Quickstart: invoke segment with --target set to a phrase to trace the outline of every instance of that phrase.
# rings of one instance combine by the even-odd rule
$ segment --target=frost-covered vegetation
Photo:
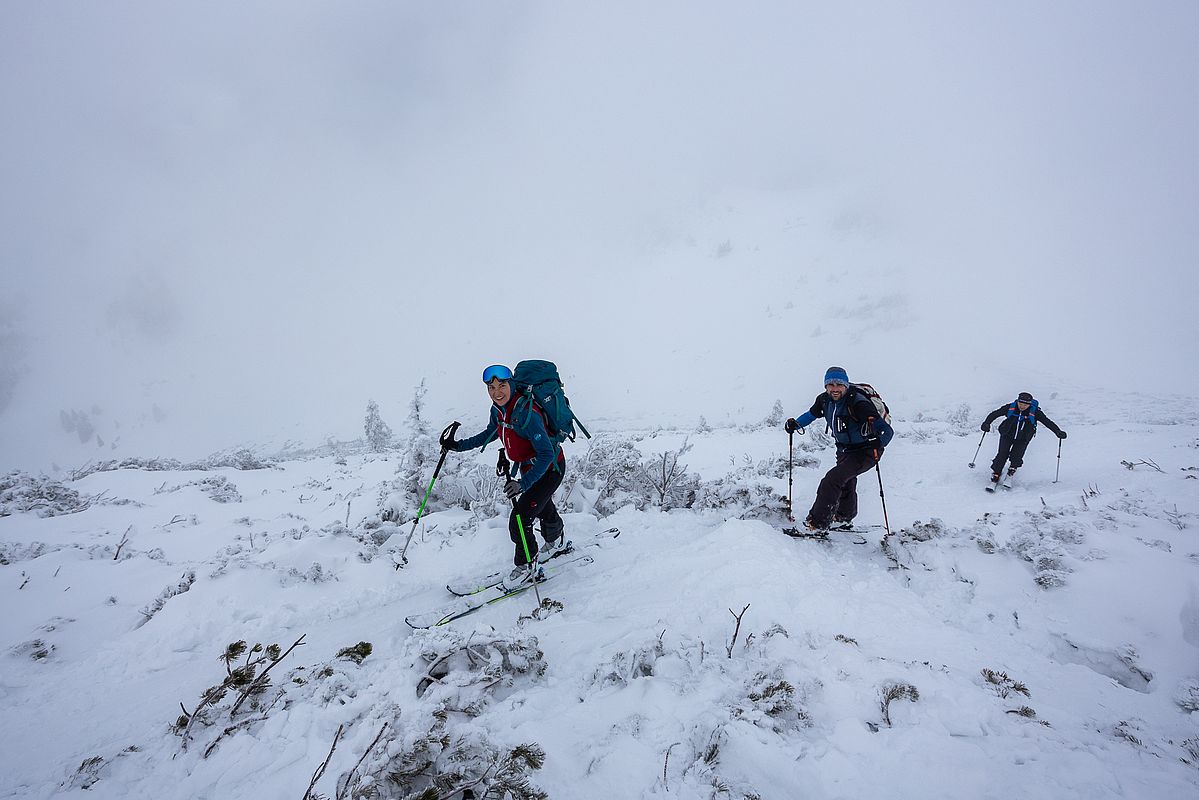
[[[1199,558],[1185,452],[1174,475],[1167,457],[1151,454],[1162,471],[1080,458],[1070,484],[1055,485],[1043,459],[1028,464],[1026,485],[992,497],[964,464],[973,450],[942,413],[922,416],[930,435],[901,439],[882,463],[892,527],[884,527],[874,474],[859,487],[861,518],[878,532],[813,542],[781,536],[789,476],[801,511],[834,455],[818,425],[793,440],[761,423],[685,430],[597,431],[593,439],[568,446],[568,473],[557,498],[576,548],[589,559],[531,591],[439,628],[409,632],[403,618],[450,604],[446,583],[508,568],[507,508],[489,452],[448,455],[419,526],[411,526],[439,454],[417,388],[404,429],[385,452],[342,451],[233,472],[150,469],[96,469],[74,484],[10,475],[0,544],[0,588],[10,609],[0,659],[23,684],[8,694],[18,736],[4,766],[27,789],[252,797],[260,773],[313,798],[514,797],[801,797],[834,782],[855,795],[921,796],[927,786],[845,767],[861,759],[900,759],[922,773],[982,774],[1011,794],[1034,795],[1048,784],[1060,797],[1104,796],[1084,776],[1135,776],[1164,797],[1199,788],[1199,735],[1192,730],[1199,689],[1187,651],[1199,637],[1199,603],[1185,589]],[[104,735],[86,735],[45,720],[70,719],[76,696],[87,696]],[[1028,746],[1082,760],[1068,770],[1022,759]],[[394,560],[413,531],[406,566]]]

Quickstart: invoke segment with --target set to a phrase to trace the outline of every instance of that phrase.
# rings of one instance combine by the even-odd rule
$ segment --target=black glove
[[[1065,431],[1058,431],[1057,435],[1059,439],[1063,439],[1067,438],[1067,435]]]
[[[980,430],[984,432],[989,432],[990,430],[990,424],[988,423],[984,423],[980,426]]]
[[[505,484],[503,491],[508,498],[514,500],[523,490],[520,483],[510,478]]]
[[[444,430],[439,439],[439,444],[443,450],[456,451],[458,444],[455,438],[455,432],[456,426],[453,425]]]
[[[787,433],[792,433],[799,429],[797,421],[793,418],[788,418],[784,424],[784,428]]]

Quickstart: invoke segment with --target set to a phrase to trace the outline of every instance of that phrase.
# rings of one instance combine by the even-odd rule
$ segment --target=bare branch
[[[663,778],[664,788],[668,789],[667,771],[670,753],[673,748],[682,742],[673,742],[668,748],[665,755],[663,771]]]
[[[116,561],[119,559],[120,552],[123,547],[128,541],[128,532],[133,529],[131,524],[123,535],[121,540],[115,552],[113,560]]]
[[[388,723],[385,722],[376,737],[364,752],[359,760],[352,769],[342,780],[336,794],[336,800],[344,800],[348,795],[349,788],[353,778],[361,764],[378,743],[388,727]]]
[[[730,609],[729,610],[736,620],[734,635],[726,650],[729,659],[731,659],[733,650],[738,636],[742,618],[750,606],[750,604],[746,604],[741,613],[737,614]]]
[[[309,800],[313,788],[325,771],[336,747],[343,730],[344,725],[339,725],[330,750],[326,758],[318,768],[314,774],[310,783],[303,797],[303,800]]]

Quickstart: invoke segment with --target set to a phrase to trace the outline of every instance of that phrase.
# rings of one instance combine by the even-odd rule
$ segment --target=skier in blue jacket
[[[786,420],[785,429],[789,434],[797,429],[801,432],[818,418],[825,419],[827,429],[836,442],[836,464],[820,482],[815,500],[804,522],[805,528],[821,534],[832,528],[850,529],[858,511],[857,477],[875,467],[895,432],[882,417],[871,399],[850,383],[845,368],[834,366],[827,369],[824,380],[826,390],[818,395],[810,409],[798,417]]]

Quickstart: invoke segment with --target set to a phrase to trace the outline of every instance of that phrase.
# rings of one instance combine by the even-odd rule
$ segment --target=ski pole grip
[[[457,429],[460,427],[461,423],[456,420],[444,429],[439,440],[439,443],[443,452],[447,450],[446,442],[454,439]]]

